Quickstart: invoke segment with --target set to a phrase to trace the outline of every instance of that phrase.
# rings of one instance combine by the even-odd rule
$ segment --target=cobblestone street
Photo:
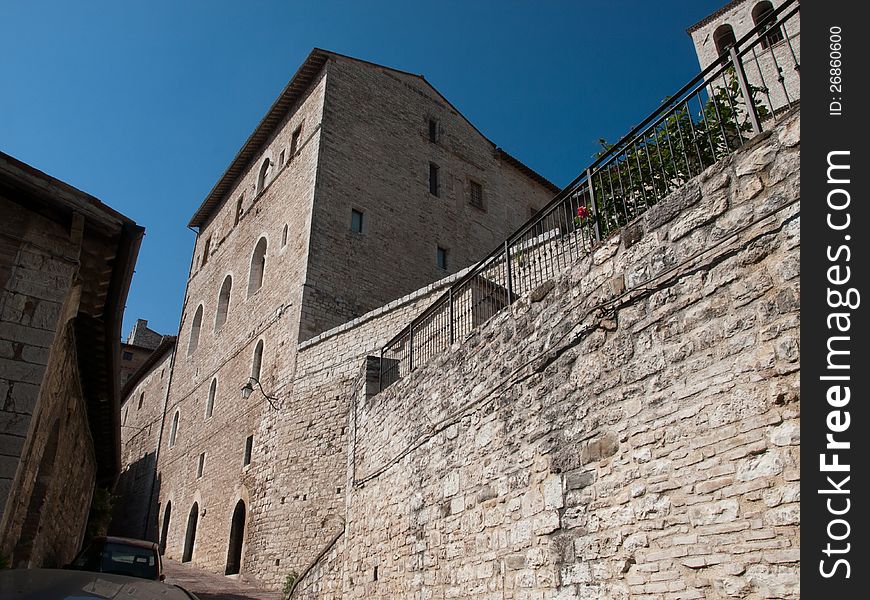
[[[196,595],[202,600],[281,600],[281,593],[274,591],[265,591],[248,582],[208,572],[189,564],[182,564],[176,561],[164,558],[164,567],[167,583],[177,584]]]

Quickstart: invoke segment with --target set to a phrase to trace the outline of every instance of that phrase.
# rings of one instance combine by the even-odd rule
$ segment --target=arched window
[[[178,427],[179,419],[179,412],[177,409],[174,415],[170,429],[169,440],[169,447],[172,448],[175,444],[177,436]]]
[[[248,291],[248,298],[262,287],[265,267],[267,244],[266,238],[262,237],[258,242],[252,255],[249,272]]]
[[[144,393],[143,391],[140,395],[138,402],[137,410],[141,409],[143,405],[144,399]]]
[[[232,277],[227,275],[220,289],[215,320],[215,331],[218,331],[226,321],[229,307],[232,287]]]
[[[728,24],[722,24],[713,32],[713,39],[718,55],[721,56],[729,51],[727,50],[736,43],[736,38],[732,26]]]
[[[283,228],[282,235],[282,242],[281,240],[282,247],[286,246],[287,242],[288,232],[288,226],[286,223]]]
[[[209,389],[205,415],[206,420],[211,417],[213,413],[216,392],[217,384],[217,380],[215,377],[211,382]]]
[[[761,37],[761,44],[762,48],[767,48],[776,43],[784,39],[781,28],[778,25],[774,26],[775,19],[772,14],[774,10],[772,3],[768,1],[763,1],[756,4],[752,11],[752,15],[753,21],[756,26],[766,21],[765,25],[759,32],[759,37]]]
[[[271,160],[267,157],[264,160],[260,168],[257,181],[256,193],[259,194],[264,190],[269,169],[271,165]]]
[[[252,363],[251,376],[252,377],[259,381],[261,373],[264,344],[263,340],[259,340],[254,351]]]
[[[197,349],[203,315],[203,307],[201,303],[197,308],[193,319],[189,341],[188,350],[188,355],[192,354]]]

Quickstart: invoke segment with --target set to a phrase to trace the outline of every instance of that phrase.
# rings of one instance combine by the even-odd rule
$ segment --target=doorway
[[[194,548],[198,519],[198,504],[194,503],[189,514],[182,559],[182,562],[189,562],[192,558]]]
[[[162,524],[159,545],[159,551],[161,555],[164,555],[166,550],[169,527],[171,515],[171,501],[167,501]]]
[[[242,551],[243,547],[246,516],[246,508],[243,500],[239,500],[233,512],[229,542],[225,575],[232,575],[240,573]]]

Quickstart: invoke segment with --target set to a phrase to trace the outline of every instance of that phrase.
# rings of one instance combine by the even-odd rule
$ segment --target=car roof
[[[154,542],[144,540],[114,536],[101,536],[93,538],[92,542],[101,542],[121,544],[145,548],[156,550],[158,545]]]
[[[133,598],[140,600],[197,600],[196,596],[181,587],[147,579],[86,571],[54,569],[8,569],[0,571],[0,588],[4,593],[13,592],[8,597],[13,597],[17,600],[83,600],[89,598],[114,599],[119,600]]]

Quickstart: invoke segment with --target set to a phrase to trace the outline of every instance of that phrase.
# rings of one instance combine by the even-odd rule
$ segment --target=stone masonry
[[[439,356],[375,397],[362,392],[361,380],[344,392],[350,405],[344,533],[298,584],[293,598],[407,598],[622,599],[799,598],[799,505],[800,113],[792,111],[774,130],[764,133],[644,214],[538,293],[525,296]]]
[[[457,273],[483,255],[552,197],[554,186],[494,146],[421,77],[315,49],[191,221],[199,229],[185,299],[158,452],[159,526],[167,555],[222,574],[240,562],[242,575],[253,575],[272,587],[281,587],[289,572],[301,572],[333,535],[343,515],[347,419],[346,389],[358,377],[361,361],[426,306],[437,289],[415,291]],[[249,399],[241,399],[240,389],[252,375],[276,401],[274,411],[257,385]],[[482,189],[482,207],[471,205],[471,183]],[[430,163],[437,166],[437,194],[430,193]],[[363,214],[362,231],[352,231],[352,210]],[[448,251],[446,269],[436,264],[438,246]],[[143,454],[139,448],[127,452],[132,461]]]

